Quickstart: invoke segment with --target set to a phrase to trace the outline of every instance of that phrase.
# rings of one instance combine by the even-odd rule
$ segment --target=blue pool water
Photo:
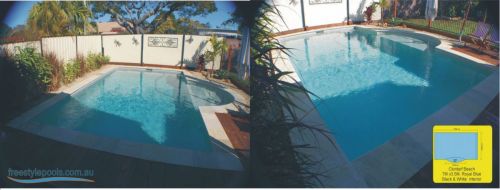
[[[98,80],[89,86],[82,89],[52,106],[34,118],[33,122],[43,125],[65,128],[110,138],[133,141],[141,143],[156,144],[175,147],[206,151],[211,149],[209,137],[198,109],[198,106],[216,105],[225,104],[233,101],[232,96],[223,90],[193,78],[180,75],[180,72],[168,71],[154,71],[127,69],[122,69],[114,71]]]
[[[292,48],[293,57],[292,61],[304,86],[320,97],[311,97],[319,112],[340,145],[351,161],[381,145],[438,110],[478,83],[494,70],[490,67],[472,62],[434,48],[436,41],[419,37],[412,37],[395,33],[378,33],[372,30],[356,28],[348,28],[329,31],[319,34],[306,34],[290,37],[282,40],[286,47]]]

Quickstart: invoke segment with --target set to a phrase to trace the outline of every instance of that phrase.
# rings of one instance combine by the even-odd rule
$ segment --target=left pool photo
[[[249,187],[250,133],[250,99],[249,26],[245,26],[234,10],[245,4],[226,1],[178,1],[155,2],[151,1],[104,2],[82,1],[23,1],[19,2],[0,2],[0,93],[0,187],[12,188],[19,187],[158,187]]]

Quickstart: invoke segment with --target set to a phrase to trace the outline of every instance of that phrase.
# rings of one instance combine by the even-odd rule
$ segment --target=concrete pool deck
[[[428,163],[432,157],[432,127],[437,124],[469,124],[480,114],[499,92],[499,69],[495,67],[493,73],[475,86],[439,110],[377,148],[355,160],[349,161],[346,157],[341,147],[335,143],[335,134],[326,135],[332,140],[333,144],[329,142],[327,138],[312,134],[304,135],[302,130],[291,134],[295,144],[309,143],[318,148],[303,151],[314,159],[323,161],[314,170],[323,173],[327,177],[321,177],[323,184],[327,187],[398,187],[410,178]],[[298,115],[304,117],[303,122],[324,130],[328,129],[307,94],[292,94],[293,101],[309,112],[297,111]],[[421,35],[426,35],[439,40],[438,49],[454,54],[480,64],[487,64],[486,62],[463,53],[452,50],[453,40],[442,36],[419,31],[410,30],[394,29],[398,31],[415,33]],[[281,54],[276,57],[284,57],[275,64],[284,71],[290,71],[295,72],[282,80],[300,84],[301,82],[294,67],[286,55]],[[278,39],[309,33],[353,27],[354,26],[343,26],[327,29],[315,30],[281,36]],[[387,31],[393,29],[366,26],[361,27],[382,31]]]
[[[215,115],[215,111],[219,112],[223,112],[227,109],[238,109],[238,106],[232,103],[219,106],[208,106],[200,107],[200,111],[212,143],[212,151],[208,152],[204,151],[199,151],[149,144],[138,143],[125,140],[120,140],[101,137],[94,135],[56,127],[35,125],[30,122],[32,118],[59,101],[83,88],[116,69],[123,68],[156,69],[154,70],[174,70],[176,69],[169,69],[145,67],[129,66],[106,65],[102,68],[86,75],[73,83],[60,89],[55,96],[33,108],[11,121],[7,126],[17,129],[58,141],[70,144],[107,152],[122,155],[158,162],[204,168],[237,171],[242,171],[243,169],[241,162],[232,149],[232,146],[219,121],[215,120],[206,119],[207,116]],[[247,100],[241,93],[236,90],[221,84],[209,84],[217,88],[220,88],[230,93],[238,104],[242,104]],[[194,73],[182,70],[176,70],[184,72],[186,75],[206,82],[206,79],[201,78]]]

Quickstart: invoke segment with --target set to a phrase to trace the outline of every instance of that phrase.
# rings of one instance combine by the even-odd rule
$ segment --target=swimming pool
[[[107,138],[186,149],[201,151],[210,151],[212,146],[210,142],[210,138],[199,111],[199,106],[223,105],[233,101],[232,95],[225,91],[198,79],[184,75],[180,72],[176,71],[136,69],[126,69],[122,68],[114,70],[53,105],[32,119],[31,124],[63,128]]]
[[[310,96],[318,111],[349,160],[354,160],[368,153],[429,116],[477,84],[493,72],[493,68],[458,57],[435,47],[440,42],[435,39],[395,32],[379,32],[364,28],[351,27],[320,32],[312,32],[288,37],[281,39],[285,46],[292,49],[292,56],[291,60],[303,86],[319,97]]]

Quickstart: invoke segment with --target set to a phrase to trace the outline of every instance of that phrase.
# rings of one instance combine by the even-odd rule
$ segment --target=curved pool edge
[[[451,39],[435,34],[420,31],[403,29],[385,28],[372,26],[350,25],[302,32],[279,36],[278,40],[299,36],[305,34],[317,33],[319,31],[325,31],[358,27],[369,29],[394,30],[415,33],[441,41],[435,48],[469,60],[475,63],[491,66],[494,70],[490,75],[439,110],[385,143],[355,160],[349,161],[341,147],[335,145],[338,149],[328,148],[332,146],[325,140],[305,139],[299,134],[291,134],[292,138],[302,138],[299,142],[308,142],[319,147],[316,151],[310,150],[303,152],[326,162],[316,167],[320,172],[326,168],[331,168],[322,179],[322,183],[327,187],[398,187],[408,180],[432,159],[432,127],[436,124],[469,124],[485,109],[488,104],[499,92],[499,69],[481,60],[460,52],[451,49],[453,43]],[[288,82],[302,84],[294,66],[291,62],[289,56],[280,52],[276,51],[283,58],[275,65],[282,70],[294,73],[281,79]],[[300,103],[314,109],[310,115],[306,117],[306,121],[312,120],[314,125],[323,130],[328,130],[325,123],[315,108],[308,94],[302,94],[308,101],[295,99]],[[335,141],[335,134],[330,135]]]
[[[107,65],[102,68],[86,75],[82,78],[54,92],[58,94],[39,104],[7,123],[8,127],[26,132],[60,142],[115,154],[152,161],[164,163],[203,168],[234,171],[243,171],[244,169],[238,157],[231,150],[216,143],[221,140],[210,135],[210,140],[212,147],[212,152],[207,152],[148,144],[133,142],[126,140],[119,140],[107,138],[72,130],[48,126],[33,125],[29,123],[32,119],[46,109],[67,97],[91,85],[106,76],[119,69],[151,69],[165,71],[172,71],[183,72],[185,70],[150,67],[129,66]],[[204,123],[208,130],[207,124],[211,123]],[[231,91],[228,93],[234,96]],[[220,89],[223,90],[227,92],[227,89]],[[230,103],[223,106],[231,105]]]

